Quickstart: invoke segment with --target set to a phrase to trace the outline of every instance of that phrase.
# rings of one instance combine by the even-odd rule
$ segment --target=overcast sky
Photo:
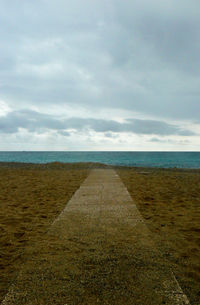
[[[196,0],[125,0],[33,0],[0,0],[0,150],[150,150],[200,150],[200,2]]]

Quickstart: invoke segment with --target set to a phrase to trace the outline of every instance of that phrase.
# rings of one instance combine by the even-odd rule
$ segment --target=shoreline
[[[161,167],[145,166],[141,166],[119,165],[115,165],[97,162],[57,162],[59,161],[54,162],[42,163],[20,162],[12,162],[0,161],[0,168],[35,168],[48,169],[52,169],[56,168],[57,169],[61,168],[66,169],[83,169],[108,168],[129,170],[133,169],[137,170],[143,170],[147,169],[151,171],[154,170],[178,171],[193,172],[200,172],[200,168],[174,167]]]

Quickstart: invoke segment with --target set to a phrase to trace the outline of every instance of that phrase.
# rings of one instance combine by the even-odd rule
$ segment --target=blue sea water
[[[0,152],[0,162],[14,162],[37,163],[61,162],[65,163],[78,162],[98,162],[111,165],[136,166],[137,167],[152,167],[171,168],[175,167],[180,168],[200,168],[200,152],[85,152],[51,152]]]

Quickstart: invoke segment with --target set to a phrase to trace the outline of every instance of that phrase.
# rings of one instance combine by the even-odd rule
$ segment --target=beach
[[[23,263],[28,259],[26,253],[31,248],[36,247],[57,216],[59,215],[69,200],[88,174],[88,169],[76,167],[57,164],[45,165],[28,165],[8,163],[0,165],[0,250],[1,248],[0,263],[1,274],[0,281],[0,302],[7,291],[10,285],[17,275]]]
[[[144,219],[148,227],[153,234],[156,245],[163,254],[169,267],[174,273],[181,287],[190,300],[191,304],[200,304],[200,170],[164,169],[138,168],[130,168],[128,169],[120,169],[117,171],[132,197]]]
[[[22,264],[26,262],[30,248],[37,248],[37,244],[42,240],[52,223],[61,212],[69,200],[87,176],[91,168],[107,166],[89,163],[73,164],[54,163],[45,165],[37,165],[13,163],[0,163],[0,228],[1,232],[0,243],[1,254],[0,259],[1,276],[0,283],[0,301],[4,297],[11,283],[16,278]],[[144,219],[149,229],[153,234],[155,243],[166,259],[169,267],[175,274],[182,288],[190,300],[192,304],[199,304],[200,294],[199,284],[200,272],[200,177],[200,170],[161,169],[147,168],[135,168],[115,167],[116,170],[132,197]]]

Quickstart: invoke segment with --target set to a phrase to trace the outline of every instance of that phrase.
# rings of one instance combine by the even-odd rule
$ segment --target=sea
[[[132,152],[109,151],[110,152],[96,151],[91,152],[83,151],[72,151],[68,152],[60,151],[49,151],[33,152],[29,151],[17,152],[11,151],[13,152],[0,151],[0,162],[13,162],[36,163],[43,163],[60,162],[64,163],[85,162],[96,162],[111,165],[142,167],[176,168],[200,168],[200,152],[138,152],[130,151]]]

